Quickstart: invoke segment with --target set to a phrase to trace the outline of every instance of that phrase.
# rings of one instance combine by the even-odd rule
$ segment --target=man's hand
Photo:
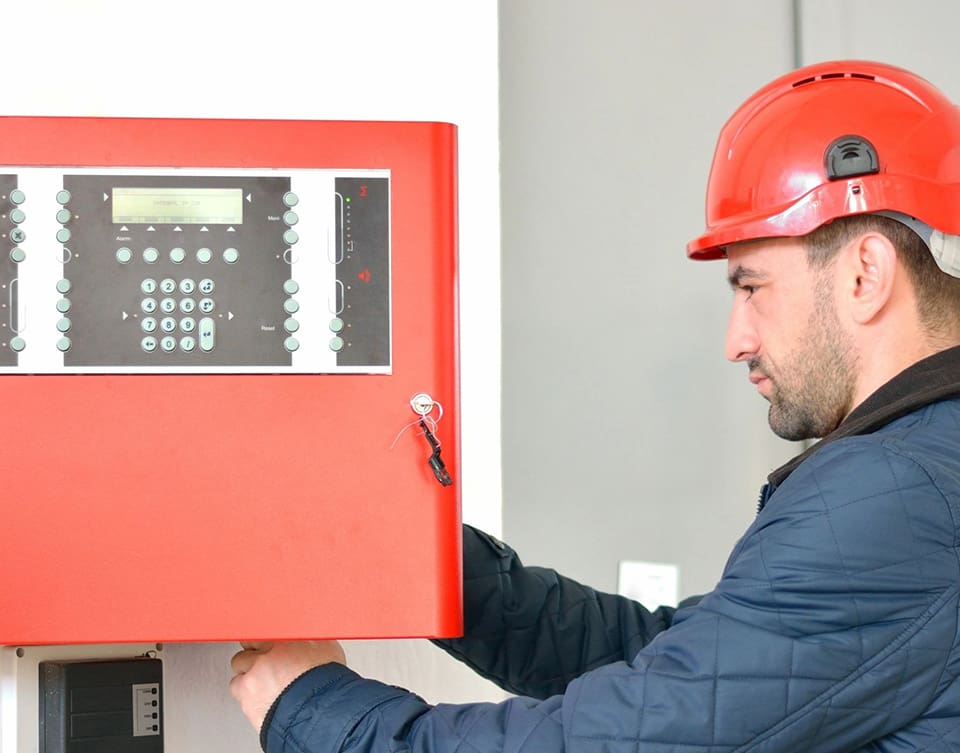
[[[235,674],[230,683],[230,691],[239,702],[243,712],[255,729],[259,733],[267,713],[278,696],[292,681],[313,667],[332,662],[346,664],[344,651],[337,641],[300,641],[274,643],[242,642],[243,650],[234,655],[230,665]]]

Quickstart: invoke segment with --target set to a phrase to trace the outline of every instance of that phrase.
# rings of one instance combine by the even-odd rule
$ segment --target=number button
[[[176,291],[177,287],[176,281],[170,278],[164,278],[160,283],[160,288],[161,292],[167,295],[171,294]]]
[[[151,278],[145,278],[141,283],[141,290],[144,295],[151,296],[156,292],[157,288],[157,284],[155,280]]]

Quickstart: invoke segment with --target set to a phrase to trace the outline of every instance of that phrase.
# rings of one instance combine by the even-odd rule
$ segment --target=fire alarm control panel
[[[456,219],[456,127],[448,123],[110,118],[0,117],[0,402],[4,410],[0,547],[0,604],[0,645],[79,644],[345,637],[456,636],[462,628],[460,530]]]
[[[0,167],[0,203],[5,204],[7,302],[1,373],[337,373],[390,371],[390,179],[388,170],[210,170],[82,169]]]

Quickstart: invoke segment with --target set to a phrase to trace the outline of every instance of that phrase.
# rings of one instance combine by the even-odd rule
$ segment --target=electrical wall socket
[[[677,606],[679,590],[679,568],[674,564],[624,560],[619,563],[618,593],[641,603],[650,611],[662,606]]]

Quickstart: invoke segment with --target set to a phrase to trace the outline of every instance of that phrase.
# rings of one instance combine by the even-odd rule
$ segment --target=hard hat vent
[[[879,172],[879,163],[876,150],[868,140],[860,136],[854,135],[846,135],[835,140],[827,147],[824,157],[824,162],[828,179],[833,180],[861,175],[872,174]]]
[[[873,80],[877,79],[874,75],[854,72],[831,72],[817,76],[807,77],[799,80],[792,83],[792,87],[796,88],[802,86],[810,84],[819,81],[832,79],[851,78],[865,80]]]

